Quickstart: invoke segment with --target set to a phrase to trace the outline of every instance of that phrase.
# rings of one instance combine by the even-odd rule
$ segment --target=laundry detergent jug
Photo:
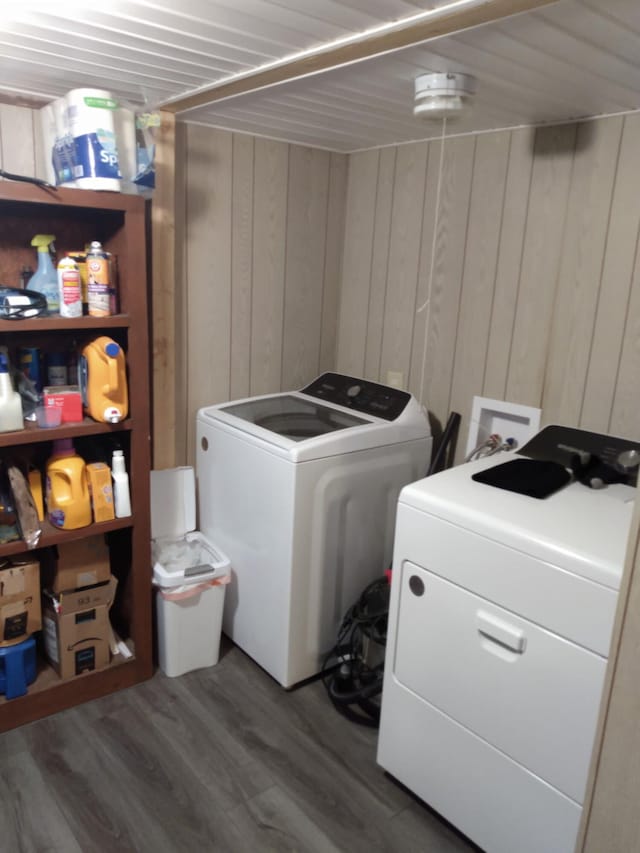
[[[87,483],[84,460],[76,454],[71,439],[61,439],[54,442],[53,452],[47,463],[46,472],[46,499],[48,519],[53,526],[64,529],[75,529],[89,525],[92,521],[91,503]]]
[[[79,374],[85,410],[94,420],[109,423],[118,423],[128,415],[128,395],[125,356],[121,346],[107,336],[100,336],[84,347],[81,354]]]

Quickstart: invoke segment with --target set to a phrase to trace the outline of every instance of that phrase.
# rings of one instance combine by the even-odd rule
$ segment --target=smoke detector
[[[414,115],[422,118],[431,119],[454,118],[460,115],[470,103],[476,90],[476,79],[472,75],[461,73],[444,72],[422,74],[415,78],[415,92]]]

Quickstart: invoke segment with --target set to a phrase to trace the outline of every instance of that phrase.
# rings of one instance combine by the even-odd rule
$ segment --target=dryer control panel
[[[364,414],[382,418],[391,421],[399,417],[411,399],[411,395],[405,391],[364,380],[334,373],[325,373],[300,391],[304,394],[357,411]]]
[[[576,459],[586,469],[599,463],[607,482],[622,482],[632,486],[636,486],[640,464],[640,444],[630,440],[574,428],[556,425],[549,425],[529,441],[518,453],[531,458],[541,460],[551,460],[569,468],[572,459]]]

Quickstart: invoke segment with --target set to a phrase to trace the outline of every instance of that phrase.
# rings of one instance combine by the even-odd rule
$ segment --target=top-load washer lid
[[[363,418],[307,400],[299,396],[288,395],[255,399],[240,403],[222,406],[221,410],[276,434],[297,441],[313,438],[328,433],[367,423]]]
[[[425,442],[425,471],[429,463],[430,429],[425,412],[412,395],[405,391],[339,374],[328,373],[321,376],[303,390],[237,400],[203,408],[198,413],[199,422],[232,432],[274,454],[284,456],[294,463],[403,442],[421,440]]]
[[[511,459],[525,458],[519,454],[500,453],[493,456],[463,464],[406,486],[400,494],[400,503],[410,506],[485,537],[531,555],[580,576],[613,589],[619,589],[636,492],[632,486],[616,483],[600,489],[594,489],[575,481],[541,500],[472,480],[472,475]],[[571,430],[571,443],[575,447],[577,430]],[[605,436],[609,447],[614,439]],[[541,443],[534,442],[534,449]]]

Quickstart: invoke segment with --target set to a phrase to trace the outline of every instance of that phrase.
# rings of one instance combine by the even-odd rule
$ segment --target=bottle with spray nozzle
[[[43,295],[47,301],[47,306],[49,314],[58,314],[60,306],[59,297],[58,277],[50,255],[50,246],[56,238],[52,235],[37,234],[32,238],[31,245],[37,247],[38,257],[38,266],[35,272],[28,282],[27,288]]]

